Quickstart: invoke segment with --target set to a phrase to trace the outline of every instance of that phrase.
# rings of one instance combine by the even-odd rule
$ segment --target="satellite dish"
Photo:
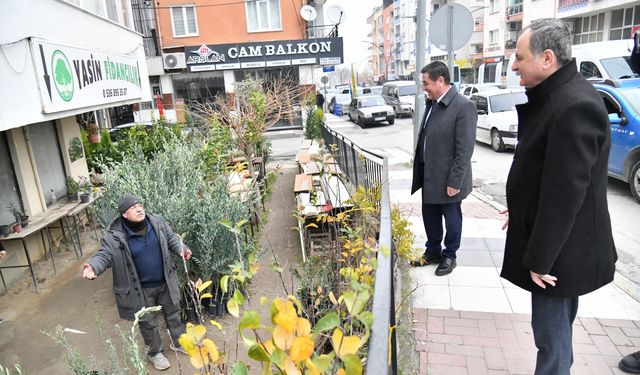
[[[315,20],[317,16],[317,12],[315,8],[314,7],[309,5],[304,5],[300,10],[301,17],[305,20],[309,22]]]
[[[344,9],[340,6],[336,4],[334,4],[329,6],[326,10],[326,15],[329,21],[333,23],[334,24],[340,24],[344,22],[346,18]]]
[[[439,8],[431,18],[429,26],[429,33],[433,43],[441,50],[448,51],[448,34],[449,26],[452,26],[452,43],[451,50],[455,51],[463,47],[469,40],[473,31],[474,22],[470,12],[467,8],[460,4],[456,3],[452,4],[448,4]]]

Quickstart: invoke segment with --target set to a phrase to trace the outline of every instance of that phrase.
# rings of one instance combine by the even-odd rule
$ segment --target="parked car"
[[[611,129],[611,146],[608,163],[608,172],[610,176],[628,183],[633,196],[640,204],[640,79],[606,80],[593,85],[602,97],[608,112]]]
[[[394,124],[395,118],[395,113],[392,107],[386,104],[382,96],[370,94],[372,95],[364,95],[354,98],[349,105],[348,114],[350,120],[355,122],[362,128],[369,124],[378,123],[386,121],[391,125]]]
[[[335,104],[337,104],[341,105],[342,109],[342,114],[344,115],[348,106],[351,102],[352,98],[350,94],[346,93],[347,94],[337,94],[333,96],[329,103],[329,107],[328,108],[331,113],[336,114],[335,108]],[[332,99],[335,98],[335,100]]]
[[[390,81],[392,82],[387,82],[383,85],[382,94],[381,94],[387,104],[393,107],[394,111],[398,116],[405,115],[411,116],[414,111],[416,88],[416,83],[413,81]]]
[[[525,103],[527,99],[524,89],[518,88],[516,89],[503,89],[481,92],[471,96],[470,101],[476,105],[478,118],[477,123],[476,140],[491,145],[494,151],[501,152],[508,148],[515,148],[517,140],[518,120],[517,113],[515,105]]]
[[[466,84],[461,86],[460,93],[468,98],[477,93],[483,91],[497,90],[505,87],[504,85],[497,83],[483,83],[481,84]]]

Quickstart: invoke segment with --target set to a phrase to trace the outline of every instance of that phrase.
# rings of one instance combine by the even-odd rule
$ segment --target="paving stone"
[[[518,340],[514,331],[512,330],[498,329],[497,331],[497,335],[502,347],[506,347],[519,348],[520,346]]]
[[[428,366],[435,365],[444,365],[462,367],[466,367],[466,360],[465,356],[461,355],[453,354],[442,353],[432,352],[427,352],[427,362]]]
[[[414,328],[414,339],[417,341],[423,341],[427,340],[427,331],[423,329],[418,329]]]
[[[593,318],[579,318],[579,320],[586,331],[591,335],[605,335],[606,333],[602,327],[597,319]]]
[[[573,349],[574,353],[583,354],[600,354],[599,350],[598,349],[595,345],[589,344],[584,344],[574,343],[573,345]]]
[[[463,355],[469,357],[469,356],[474,357],[484,357],[484,351],[482,347],[478,346],[461,345],[455,344],[445,344],[445,349],[446,353],[453,354]]]
[[[461,311],[460,313],[460,317],[464,319],[470,319],[489,320],[493,320],[494,318],[493,313],[479,312]]]
[[[419,352],[419,368],[421,375],[422,373],[426,374],[427,368],[427,352]]]
[[[488,375],[488,369],[484,358],[478,357],[467,356],[467,369],[469,375]]]
[[[573,342],[576,343],[580,343],[589,344],[593,343],[591,338],[586,329],[581,325],[574,325],[573,328]]]
[[[485,354],[485,358],[487,365],[488,369],[499,370],[507,370],[506,361],[502,349],[496,348],[484,347]]]
[[[478,322],[476,319],[472,319],[454,318],[445,317],[444,322],[445,326],[450,326],[471,327],[478,327]]]
[[[494,321],[496,325],[496,328],[501,329],[513,329],[513,323],[510,317],[510,314],[500,313],[495,313],[493,314],[494,318]]]
[[[594,355],[584,354],[584,358],[586,359],[587,365],[590,371],[594,374],[605,374],[610,373],[610,366],[606,362],[602,356],[598,355]]]
[[[598,319],[598,320],[602,326],[607,327],[620,327],[637,328],[637,327],[634,322],[630,320],[612,319]]]
[[[427,318],[427,332],[430,333],[444,333],[444,317],[430,316],[428,317]]]
[[[429,364],[427,368],[426,374],[431,375],[468,375],[467,369],[466,367],[462,367],[442,365],[433,365]]]
[[[449,343],[462,344],[463,344],[463,338],[464,337],[455,335],[439,334],[434,334],[428,333],[428,337],[427,338],[429,342],[437,342],[445,344]]]
[[[427,322],[427,309],[421,308],[415,308],[413,311],[413,320],[414,322],[425,323]]]
[[[603,328],[613,343],[618,346],[628,346],[633,345],[632,340],[624,333],[620,327],[612,326],[603,326]]]
[[[507,369],[510,375],[529,375],[534,373],[535,367],[535,360],[521,360],[508,358],[507,363]]]
[[[475,336],[462,336],[464,345],[476,346],[489,347],[499,348],[502,344],[498,338],[494,338]]]
[[[616,347],[608,336],[594,335],[592,338],[594,344],[598,349],[601,354],[606,355],[620,355],[620,354]]]
[[[622,331],[624,332],[626,336],[631,337],[640,338],[640,328],[636,328],[622,327]]]
[[[434,342],[430,342],[426,342],[416,343],[416,351],[421,352],[435,352],[444,353],[446,352],[445,348],[445,344],[441,343]]]
[[[480,333],[481,336],[488,337],[498,337],[498,335],[495,322],[492,320],[477,320],[478,326]]]
[[[429,315],[428,316],[449,317],[459,318],[461,316],[460,315],[459,311],[451,309],[446,309],[448,310],[442,309],[428,309],[427,314]]]
[[[449,334],[465,336],[480,336],[480,332],[478,328],[474,327],[449,326],[445,325],[444,329],[446,334]]]

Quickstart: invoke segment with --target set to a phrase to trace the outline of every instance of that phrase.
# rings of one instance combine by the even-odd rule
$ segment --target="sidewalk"
[[[498,204],[476,193],[472,193],[462,204],[464,220],[461,247],[457,254],[457,268],[450,275],[439,277],[434,275],[435,265],[410,269],[411,289],[418,287],[412,296],[414,332],[420,374],[533,374],[536,354],[530,323],[530,294],[499,277],[504,248],[505,234],[501,229],[504,219],[498,212],[501,208]],[[617,367],[618,361],[625,355],[640,349],[640,304],[614,283],[580,298],[580,306],[574,326],[574,364],[571,374],[623,374]],[[420,194],[410,195],[412,173],[409,154],[394,150],[388,154],[390,194],[392,205],[398,205],[411,222],[416,236],[415,248],[423,248],[426,240],[421,215],[421,198]],[[347,126],[347,122],[327,113],[327,125],[338,129]]]

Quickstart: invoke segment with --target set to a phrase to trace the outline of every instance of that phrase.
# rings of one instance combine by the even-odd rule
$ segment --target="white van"
[[[393,107],[397,116],[404,115],[412,116],[414,108],[416,89],[416,82],[412,81],[392,81],[384,83],[382,91],[382,96],[387,104]]]
[[[575,60],[578,71],[587,79],[616,79],[633,77],[634,75],[629,63],[630,55],[634,43],[632,39],[618,40],[600,42],[587,43],[572,46],[572,56]],[[519,86],[519,75],[511,70],[515,57],[515,53],[510,56],[508,64],[506,87],[515,87]]]

